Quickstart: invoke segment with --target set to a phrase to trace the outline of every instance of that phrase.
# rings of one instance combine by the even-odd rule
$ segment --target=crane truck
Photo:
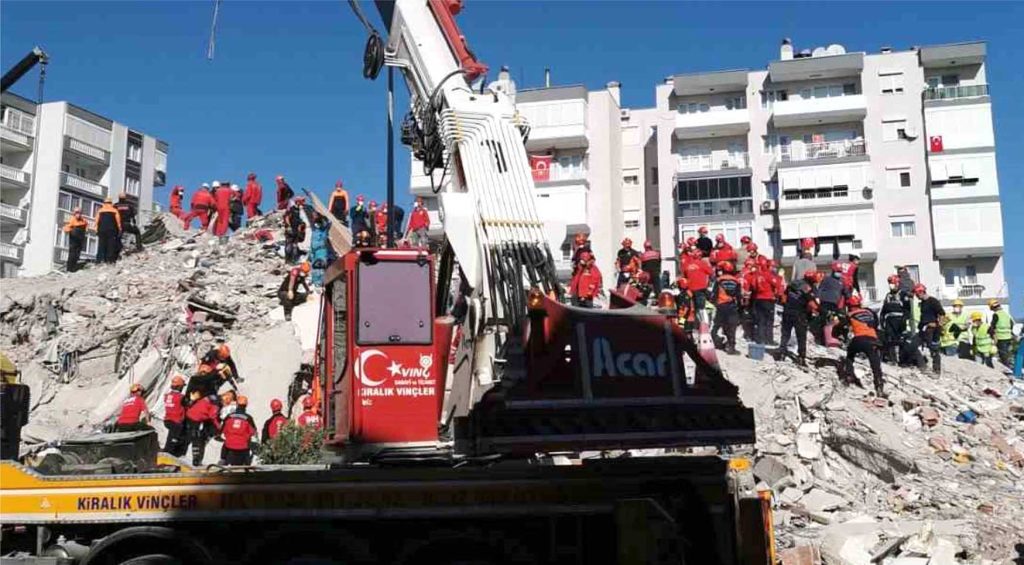
[[[770,500],[755,490],[748,459],[726,456],[733,446],[754,444],[754,413],[740,403],[736,389],[669,316],[639,306],[597,311],[565,305],[538,214],[524,145],[530,129],[505,91],[475,85],[487,69],[471,52],[454,19],[463,6],[459,0],[402,0],[376,3],[387,28],[386,42],[375,31],[368,42],[363,73],[374,77],[384,64],[401,69],[413,103],[401,136],[426,168],[449,178],[438,186],[445,238],[437,249],[348,248],[352,237],[334,224],[331,243],[343,253],[325,274],[311,392],[324,418],[329,462],[323,465],[193,469],[157,451],[153,433],[106,434],[66,444],[34,467],[14,461],[0,462],[0,550],[13,562],[139,565],[178,563],[479,563],[766,564],[774,563]]]

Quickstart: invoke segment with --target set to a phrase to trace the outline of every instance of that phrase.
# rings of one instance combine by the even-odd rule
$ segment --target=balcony
[[[3,124],[0,127],[0,140],[2,140],[4,148],[11,150],[32,150],[32,137]]]
[[[526,143],[527,149],[532,152],[550,149],[563,149],[588,147],[586,90],[582,87],[558,87],[558,88],[521,91],[517,96],[517,110],[530,124],[530,133]]]
[[[863,120],[866,115],[866,100],[863,94],[849,94],[847,95],[804,99],[800,98],[792,98],[774,103],[772,117],[775,127],[796,127],[829,123],[835,123],[854,122]]]
[[[10,243],[0,242],[0,257],[21,264],[23,253],[23,247]]]
[[[106,187],[99,183],[65,172],[61,172],[61,186],[73,189],[91,196],[102,198],[106,195]]]
[[[871,194],[862,187],[840,187],[834,186],[815,189],[785,190],[778,201],[779,213],[834,206],[857,206],[872,207]]]
[[[13,205],[4,203],[0,203],[0,217],[6,220],[22,224],[24,224],[26,220],[26,211],[23,209]]]
[[[700,176],[709,176],[701,173],[720,171],[741,171],[750,168],[749,155],[746,151],[739,153],[730,153],[678,156],[678,167],[675,177],[676,181],[687,178],[692,178]]]
[[[1003,254],[1004,249],[1002,233],[997,231],[951,232],[937,229],[933,233],[935,241],[935,256],[941,259],[950,259],[995,256]]]
[[[835,163],[865,161],[867,160],[866,146],[864,139],[846,140],[811,143],[796,143],[779,147],[776,165],[781,168],[785,168],[799,164],[812,164],[819,165]]]
[[[105,164],[109,164],[110,156],[110,152],[73,137],[67,136],[65,139],[65,148],[74,153]]]
[[[974,98],[986,99],[989,95],[989,86],[986,84],[977,84],[975,85],[965,85],[927,88],[924,92],[924,102],[928,102],[944,100],[954,100]]]
[[[24,188],[30,185],[31,174],[20,169],[6,165],[0,164],[0,179],[9,182],[4,182],[4,184],[12,183],[13,185]]]
[[[692,113],[677,113],[675,128],[675,134],[678,139],[696,139],[714,137],[746,135],[750,128],[750,122],[749,111],[745,108],[740,109],[726,109]]]

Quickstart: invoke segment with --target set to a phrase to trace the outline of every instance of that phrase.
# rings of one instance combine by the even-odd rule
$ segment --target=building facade
[[[0,179],[2,186],[0,193],[0,256],[3,277],[45,274],[64,263],[67,257],[67,239],[61,228],[73,209],[80,207],[90,223],[106,196],[116,200],[122,192],[135,199],[143,222],[154,207],[154,188],[165,185],[168,149],[166,143],[67,102],[52,102],[39,105],[11,93],[3,93],[0,125]],[[91,234],[82,255],[88,259],[95,257],[98,240]]]

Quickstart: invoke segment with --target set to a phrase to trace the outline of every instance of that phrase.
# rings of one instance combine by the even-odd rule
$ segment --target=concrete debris
[[[761,485],[774,491],[776,537],[782,563],[819,562],[810,548],[820,551],[820,562],[829,565],[1008,563],[1019,554],[1014,546],[1024,540],[1024,395],[1017,392],[1006,372],[966,360],[944,357],[941,376],[917,369],[882,365],[888,399],[877,398],[868,388],[840,386],[835,370],[845,352],[808,344],[808,368],[766,355],[763,362],[737,356],[719,357],[728,378],[739,386],[741,399],[755,410],[758,435],[753,470]],[[870,370],[862,360],[855,367],[865,384],[870,382]],[[975,413],[975,423],[957,421],[957,415],[967,411]],[[930,533],[922,532],[925,524],[931,522]]]

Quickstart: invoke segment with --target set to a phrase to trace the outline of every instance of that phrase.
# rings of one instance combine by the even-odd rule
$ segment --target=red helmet
[[[813,283],[817,281],[818,277],[818,272],[812,269],[804,272],[803,278],[808,282]]]
[[[621,245],[625,248],[629,248],[631,247],[633,242],[630,238],[624,238],[621,243]]]
[[[730,273],[734,272],[734,266],[731,262],[727,261],[723,261],[718,264],[719,269],[724,273]]]
[[[304,409],[309,409],[313,408],[314,404],[314,400],[313,400],[312,396],[305,396],[302,402],[302,405]]]
[[[217,349],[216,355],[218,359],[223,361],[228,359],[231,354],[229,346],[225,343],[222,343]]]
[[[718,235],[717,233],[716,238],[715,237],[716,242],[723,243],[725,242],[725,238],[724,234],[720,233]]]
[[[814,246],[814,239],[809,237],[801,239],[801,246],[803,249],[807,249],[815,247]]]
[[[335,188],[343,188],[343,184],[342,180],[338,179],[340,180],[336,181]]]
[[[923,284],[917,283],[913,288],[913,292],[915,295],[924,294],[928,291],[927,290],[926,288]]]
[[[688,286],[688,279],[682,276],[679,276],[676,281],[677,287],[681,288],[687,288]]]
[[[130,393],[134,394],[137,393],[141,393],[143,390],[142,385],[138,383],[135,383],[131,385],[130,389]]]
[[[256,175],[254,172],[250,172],[249,174],[248,172],[247,178],[248,180],[252,180],[256,179]]]
[[[689,237],[686,241],[686,247],[692,247],[696,245],[696,238],[694,237]]]
[[[706,234],[708,233],[708,229],[707,226],[700,226],[698,229],[698,233],[701,234]]]
[[[279,181],[283,181],[284,180],[284,176],[282,175],[277,175],[275,180]]]
[[[895,274],[887,276],[887,281],[890,285],[891,284],[895,285],[899,283],[899,276]]]
[[[756,243],[752,242],[751,242],[746,245],[746,248],[748,252],[749,253],[755,253],[758,251],[758,247]]]
[[[851,296],[847,299],[847,305],[854,307],[858,307],[862,305],[862,300],[860,296],[855,294]]]
[[[370,208],[371,207],[375,207],[377,206],[377,202],[375,200],[371,200],[369,203]]]
[[[172,388],[179,388],[184,386],[185,382],[184,378],[180,375],[176,375],[172,378],[171,385]]]
[[[647,241],[645,241],[643,245],[645,250],[650,250],[654,248],[649,240]]]
[[[574,236],[574,240],[577,245],[581,245],[586,242],[587,238],[586,234],[585,234],[581,232],[579,233],[578,233]]]
[[[637,275],[638,282],[646,284],[650,282],[651,279],[650,274],[645,271],[640,271]]]
[[[275,398],[271,400],[270,405],[270,409],[274,412],[280,412],[283,408],[283,404],[281,400]]]
[[[587,251],[582,251],[579,256],[580,263],[588,263],[593,260],[593,256],[591,252]]]
[[[363,195],[359,194],[358,196],[357,194],[356,200],[359,204],[360,203],[364,202],[365,199]]]
[[[692,257],[699,258],[703,256],[703,255],[702,251],[698,248],[694,246],[695,247],[691,248],[689,252]]]
[[[745,245],[750,243],[753,241],[752,240],[750,236],[745,235],[741,237],[740,242]]]
[[[842,268],[842,264],[838,261],[833,261],[831,264],[831,271],[834,272],[841,272]]]

